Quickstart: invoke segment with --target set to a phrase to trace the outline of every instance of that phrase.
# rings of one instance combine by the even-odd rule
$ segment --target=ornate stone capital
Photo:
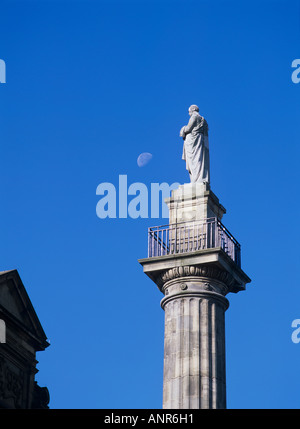
[[[197,277],[213,279],[223,283],[228,287],[226,293],[230,291],[231,287],[234,283],[234,279],[229,272],[222,270],[212,265],[203,265],[199,266],[191,265],[187,265],[185,266],[180,266],[165,270],[159,274],[156,278],[156,282],[160,289],[162,290],[165,283],[175,279],[189,277]]]

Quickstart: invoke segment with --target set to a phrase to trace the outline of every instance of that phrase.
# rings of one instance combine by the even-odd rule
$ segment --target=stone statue
[[[198,182],[203,183],[203,182],[210,183],[209,149],[208,130],[208,125],[205,119],[199,113],[199,108],[195,105],[191,105],[189,109],[190,120],[187,125],[181,128],[180,135],[183,138],[184,142],[182,159],[186,161],[186,168],[189,172],[191,182],[194,183]]]

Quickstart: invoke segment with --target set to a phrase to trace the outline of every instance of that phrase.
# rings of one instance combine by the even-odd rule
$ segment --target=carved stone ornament
[[[227,272],[219,269],[213,266],[205,265],[199,267],[187,265],[188,266],[183,266],[172,268],[163,272],[159,274],[156,280],[157,286],[161,287],[167,282],[174,279],[184,277],[203,277],[212,278],[220,281],[226,284],[230,288],[234,284],[234,280],[232,276]]]
[[[22,376],[17,374],[10,369],[6,363],[3,358],[0,358],[0,397],[1,399],[13,401],[16,408],[19,408],[22,402],[23,380]]]

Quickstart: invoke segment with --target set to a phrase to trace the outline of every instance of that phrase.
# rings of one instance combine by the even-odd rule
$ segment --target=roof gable
[[[0,272],[0,310],[9,317],[10,317],[37,342],[37,350],[42,350],[49,345],[47,341],[47,338],[32,304],[17,270],[13,270],[9,271],[4,271]]]

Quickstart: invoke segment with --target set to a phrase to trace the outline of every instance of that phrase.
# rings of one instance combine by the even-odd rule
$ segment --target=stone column
[[[164,365],[163,398],[163,409],[189,409],[226,408],[226,382],[225,359],[225,312],[229,304],[224,295],[227,291],[226,285],[218,280],[204,277],[189,276],[184,278],[179,277],[169,281],[163,287],[165,296],[160,303],[165,312]],[[185,267],[185,271],[195,271],[195,267]]]
[[[148,258],[139,260],[144,271],[164,295],[161,305],[165,312],[164,369],[163,396],[163,409],[189,409],[226,408],[225,334],[225,312],[229,305],[226,295],[244,290],[251,280],[240,268],[240,259],[219,239],[212,233],[225,234],[225,227],[221,226],[220,221],[226,211],[208,184],[184,184],[172,192],[171,197],[165,200],[169,208],[169,235],[155,235],[155,227],[149,237],[150,241],[156,239],[154,250]],[[227,231],[227,240],[233,246],[232,237]],[[156,248],[164,251],[155,253]]]

